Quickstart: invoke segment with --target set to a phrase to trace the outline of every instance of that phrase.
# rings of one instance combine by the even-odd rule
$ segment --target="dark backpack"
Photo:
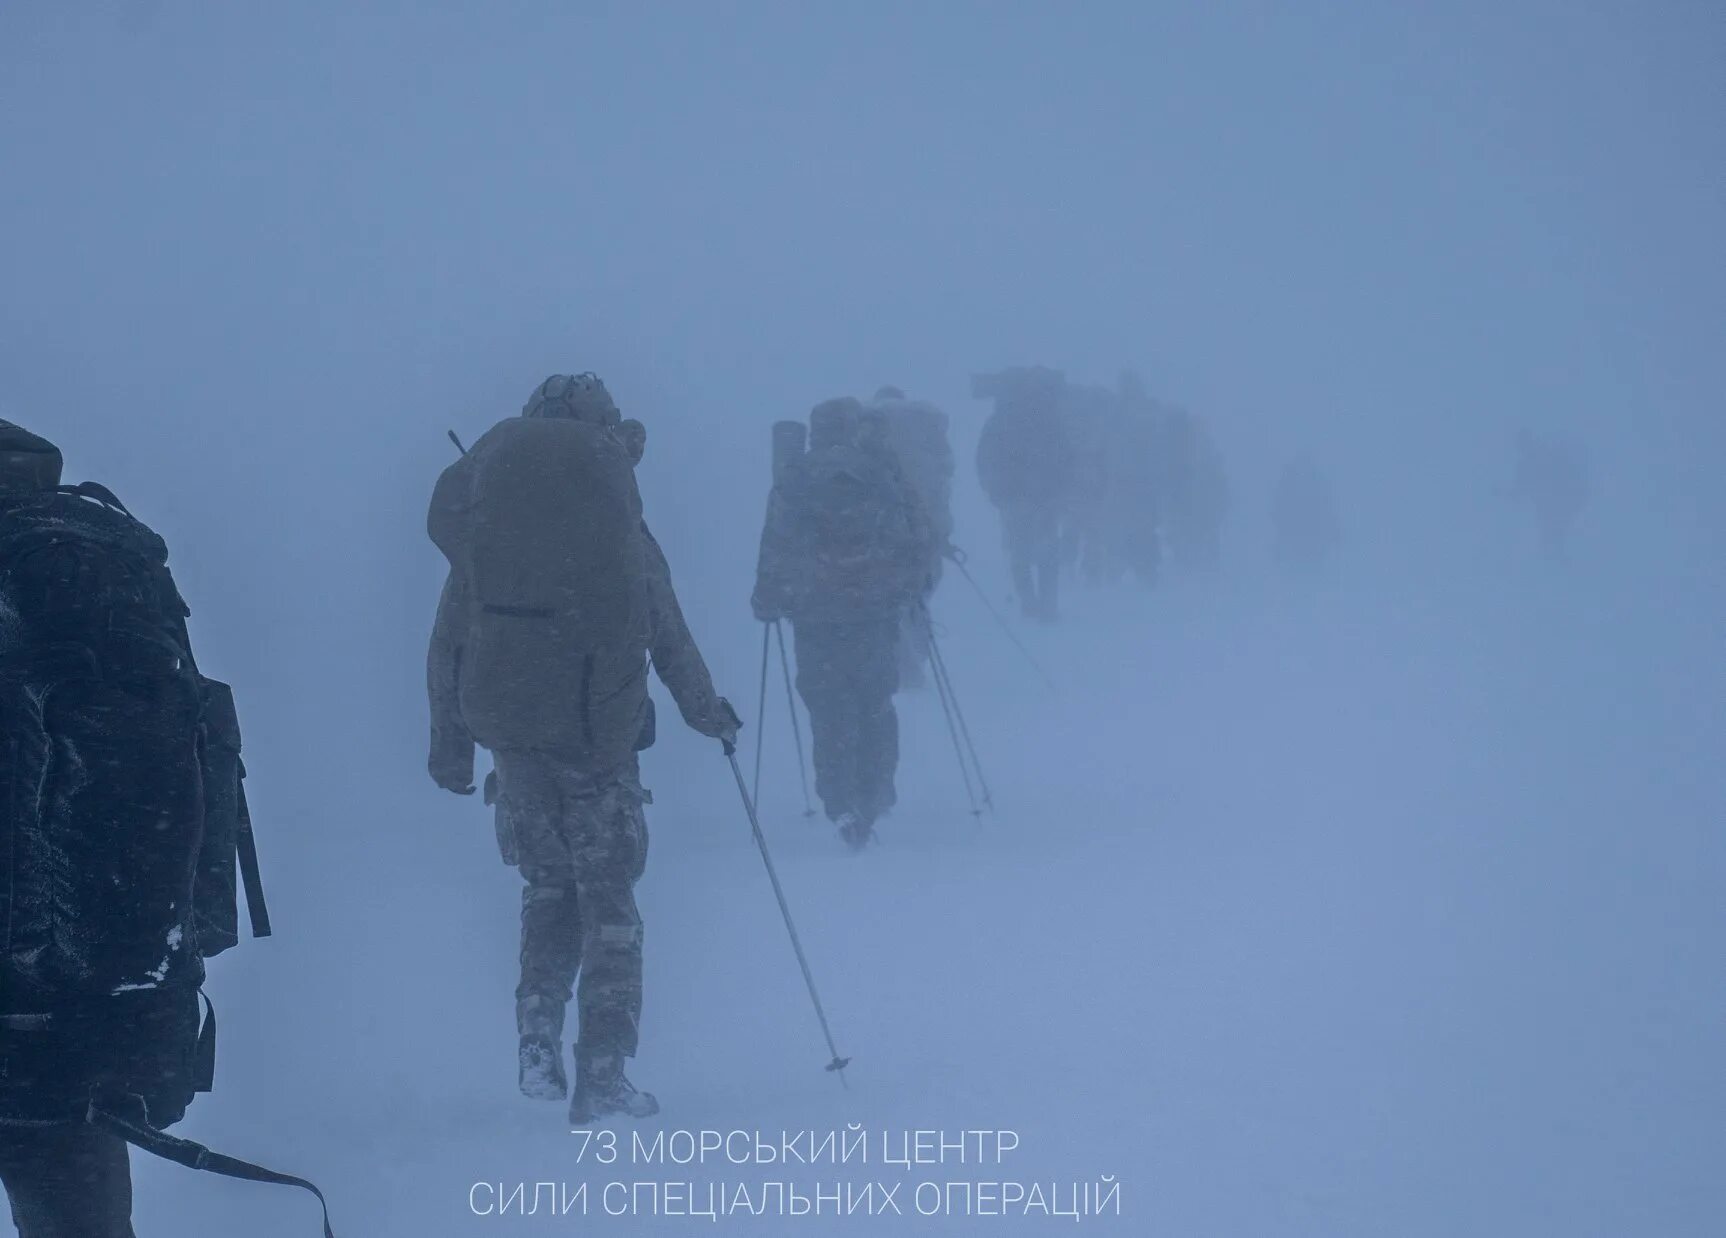
[[[91,1121],[154,1153],[237,1176],[307,1185],[162,1134],[214,1080],[215,1020],[206,1000],[199,1016],[204,961],[239,941],[237,885],[244,880],[254,936],[269,935],[244,791],[239,731],[230,688],[198,674],[186,630],[187,609],[171,579],[165,544],[105,490],[87,483],[0,503],[0,810],[0,1123]]]
[[[466,613],[453,618],[460,635],[459,701],[462,720],[475,742],[490,750],[528,748],[554,752],[586,769],[608,769],[630,758],[647,724],[647,652],[650,636],[647,548],[633,463],[615,431],[566,418],[520,417],[500,421],[439,478],[428,517],[428,531],[465,587]]]

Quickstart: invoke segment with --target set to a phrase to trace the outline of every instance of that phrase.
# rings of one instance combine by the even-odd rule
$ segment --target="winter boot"
[[[569,1110],[569,1121],[572,1127],[583,1128],[609,1117],[646,1118],[659,1112],[659,1104],[653,1094],[637,1090],[624,1075],[622,1056],[617,1054],[583,1054],[578,1047],[576,1051],[576,1083]]]
[[[564,1099],[568,1093],[568,1081],[562,1062],[561,1045],[545,1036],[528,1035],[520,1038],[519,1051],[519,1084],[522,1094],[530,1099],[553,1101]]]
[[[517,1017],[520,1040],[518,1055],[518,1080],[522,1095],[535,1100],[562,1100],[568,1095],[568,1080],[563,1066],[561,1038],[565,1011],[561,1003],[537,995],[518,1000]]]
[[[837,822],[841,838],[852,851],[864,850],[874,838],[872,824],[856,812],[849,812],[841,815]]]

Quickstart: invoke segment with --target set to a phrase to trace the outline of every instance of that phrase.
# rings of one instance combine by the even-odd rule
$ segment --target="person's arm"
[[[729,704],[715,692],[709,671],[689,630],[673,587],[668,563],[656,540],[643,524],[642,532],[646,550],[651,631],[649,651],[655,671],[672,695],[687,725],[702,735],[728,741],[733,740],[741,723]]]
[[[459,794],[473,793],[475,743],[461,716],[459,704],[460,668],[465,634],[467,607],[466,584],[452,570],[442,592],[427,657],[427,682],[431,724],[429,770],[438,786]]]

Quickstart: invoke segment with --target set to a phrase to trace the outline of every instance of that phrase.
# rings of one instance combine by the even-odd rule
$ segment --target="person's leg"
[[[1033,573],[1034,554],[1032,521],[1027,510],[1020,506],[1002,509],[1003,533],[1015,592],[1023,613],[1028,617],[1035,617],[1038,602],[1036,584]]]
[[[839,625],[801,622],[793,623],[797,688],[809,714],[816,791],[831,822],[856,809],[848,740],[849,712],[842,669],[843,651]]]
[[[624,1075],[623,1062],[637,1051],[641,1010],[643,926],[633,891],[647,863],[648,836],[643,807],[646,798],[632,766],[597,786],[571,773],[566,776],[567,825],[578,878],[584,931],[583,962],[578,993],[580,1032],[575,1055],[577,1076],[570,1108],[570,1122],[582,1126],[614,1113],[641,1118],[659,1111],[656,1098],[635,1088]]]
[[[522,1036],[538,1036],[561,1045],[568,1004],[582,960],[582,918],[577,885],[564,875],[524,869],[525,885],[522,896],[521,923],[520,979],[516,990],[518,1033]]]
[[[581,911],[582,963],[577,999],[580,1023],[579,1044],[582,1055],[634,1056],[637,1047],[642,996],[643,925],[633,891],[646,866],[648,838],[641,791],[632,773],[628,778],[608,784],[593,794],[568,797],[568,821]]]
[[[896,804],[895,776],[898,759],[898,723],[893,698],[898,688],[897,624],[890,619],[875,624],[859,625],[853,644],[853,666],[852,695],[856,705],[856,746],[859,813],[867,827]]]
[[[1037,578],[1035,591],[1037,617],[1052,621],[1058,617],[1058,586],[1060,567],[1058,518],[1053,511],[1038,512],[1036,532],[1034,536]]]
[[[555,773],[545,757],[530,753],[501,752],[496,755],[500,796],[509,814],[524,882],[521,909],[520,972],[516,995],[521,1090],[534,1099],[558,1099],[568,1093],[562,1062],[562,1040],[567,1009],[582,960],[582,921],[573,863],[560,827],[562,803]]]
[[[82,1123],[40,1127],[0,1126],[0,1173],[20,1238],[135,1238],[131,1222],[132,1193],[127,1145],[117,1137]]]

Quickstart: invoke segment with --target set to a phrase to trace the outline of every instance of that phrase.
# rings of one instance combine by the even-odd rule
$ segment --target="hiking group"
[[[188,1165],[252,1180],[317,1188],[165,1133],[213,1081],[215,1019],[200,997],[204,960],[239,942],[241,889],[253,936],[268,935],[232,693],[198,671],[164,543],[100,485],[63,485],[61,452],[47,439],[0,421],[0,739],[6,752],[0,846],[0,1175],[22,1238],[130,1238],[129,1144]],[[650,666],[690,727],[727,754],[838,1069],[842,1067],[757,819],[761,748],[752,792],[735,758],[742,719],[714,684],[679,603],[667,558],[648,527],[635,474],[648,438],[593,374],[553,375],[444,470],[433,490],[426,528],[449,565],[427,652],[431,776],[440,788],[490,805],[501,859],[521,872],[517,1079],[524,1096],[563,1102],[576,1127],[655,1114],[659,1102],[628,1079],[642,1011],[643,925],[634,890],[647,864],[649,832],[638,755],[656,740]],[[779,667],[807,710],[817,799],[844,846],[865,851],[896,802],[899,691],[933,686],[976,813],[992,803],[929,610],[949,563],[989,602],[953,541],[955,456],[945,413],[886,386],[867,402],[840,397],[772,427],[771,480],[750,607],[763,628],[758,737],[776,637]],[[1056,621],[1063,573],[1094,584],[1216,569],[1230,493],[1217,445],[1199,418],[1151,399],[1130,374],[1111,387],[1076,385],[1054,370],[1023,366],[973,378],[973,395],[994,405],[978,436],[976,476],[999,515],[1012,588],[1025,618]],[[1274,554],[1292,568],[1316,568],[1341,540],[1336,501],[1321,469],[1308,457],[1289,464],[1273,495]],[[1533,506],[1547,551],[1561,555],[1587,491],[1575,451],[1523,434],[1511,494]],[[577,1022],[565,1066],[566,1008],[574,1000]],[[476,749],[489,751],[492,771],[478,777]]]

